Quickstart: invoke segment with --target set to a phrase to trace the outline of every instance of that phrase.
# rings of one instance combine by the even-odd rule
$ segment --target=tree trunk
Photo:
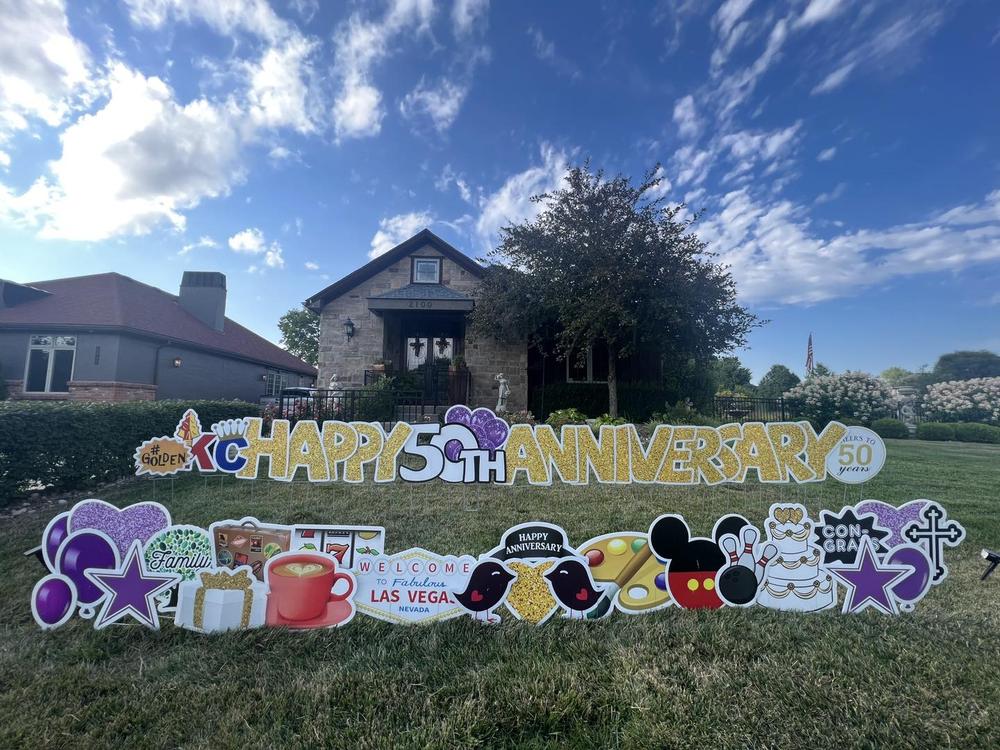
[[[617,355],[613,347],[608,346],[608,374],[609,404],[609,414],[613,419],[618,417],[617,371]]]

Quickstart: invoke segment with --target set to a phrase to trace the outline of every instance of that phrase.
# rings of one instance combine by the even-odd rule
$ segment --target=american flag
[[[814,369],[814,356],[812,336],[810,332],[807,347],[807,354],[805,366],[808,373],[812,373]]]

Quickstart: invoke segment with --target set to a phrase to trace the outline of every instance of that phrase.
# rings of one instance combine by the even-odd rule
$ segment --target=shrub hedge
[[[889,418],[876,419],[872,424],[871,429],[883,438],[891,438],[904,439],[909,438],[910,434],[909,430],[903,422],[897,419]]]
[[[576,409],[587,415],[600,415],[608,412],[608,387],[606,383],[553,383],[534,390],[529,409],[541,420],[547,419],[552,412],[565,409]],[[659,385],[650,383],[618,383],[619,413],[632,423],[646,422],[654,412],[662,411],[667,404],[667,390]]]
[[[60,402],[5,401],[0,404],[0,505],[34,489],[49,487],[62,490],[75,490],[132,475],[134,450],[142,441],[151,437],[172,434],[185,409],[195,407],[205,429],[221,419],[260,415],[260,406],[240,401],[174,401],[165,400],[118,403],[64,401]]]
[[[955,432],[955,424],[951,423],[929,422],[923,422],[918,425],[917,430],[917,438],[922,440],[941,441],[953,441],[956,439]]]
[[[955,425],[955,432],[956,440],[964,442],[989,443],[1000,444],[1000,427],[979,423],[959,423]]]

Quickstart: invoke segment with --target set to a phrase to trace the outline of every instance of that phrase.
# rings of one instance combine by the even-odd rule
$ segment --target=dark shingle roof
[[[471,300],[472,298],[462,293],[440,284],[415,283],[371,297],[369,299],[412,299],[435,300]]]
[[[224,331],[216,331],[180,307],[176,296],[118,273],[105,273],[86,276],[31,282],[31,286],[47,291],[50,295],[0,310],[0,328],[49,327],[94,328],[112,329],[184,343],[291,371],[312,375],[317,374],[314,368],[283,349],[228,318],[224,322]]]
[[[307,299],[304,303],[306,307],[318,311],[327,303],[357,286],[361,283],[418,249],[429,244],[448,258],[480,279],[484,271],[482,266],[426,228],[410,238]]]

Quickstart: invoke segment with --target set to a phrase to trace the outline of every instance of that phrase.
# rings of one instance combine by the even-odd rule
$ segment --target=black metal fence
[[[728,422],[738,422],[749,421],[754,422],[785,421],[793,417],[793,411],[792,404],[783,398],[771,399],[772,398],[716,396],[713,402],[713,416],[720,420]]]
[[[340,388],[332,390],[317,390],[306,393],[283,393],[276,402],[274,413],[275,418],[287,419],[293,423],[303,419],[322,421],[327,420],[376,422],[389,423],[398,421],[419,422],[436,416],[447,404],[442,404],[426,398],[421,391],[384,388]]]
[[[467,404],[471,386],[471,371],[467,368],[452,368],[447,365],[439,365],[435,364],[426,365],[412,371],[375,370],[369,369],[364,371],[364,386],[375,386],[384,378],[392,378],[393,388],[408,392],[420,392],[426,401],[441,404]]]

